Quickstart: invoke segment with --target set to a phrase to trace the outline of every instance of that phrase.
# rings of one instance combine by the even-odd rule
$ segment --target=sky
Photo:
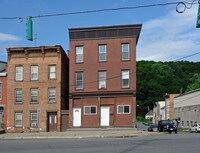
[[[161,6],[157,7],[113,11],[71,15],[41,18],[33,18],[33,30],[35,41],[30,41],[26,40],[26,19],[22,20],[4,20],[0,19],[0,61],[7,61],[7,53],[6,48],[13,47],[24,47],[56,45],[61,45],[66,52],[69,48],[69,39],[68,28],[88,27],[99,26],[123,25],[128,24],[143,24],[142,28],[137,46],[136,59],[138,61],[142,60],[165,61],[175,61],[181,59],[190,61],[199,62],[200,54],[186,58],[186,57],[194,54],[200,52],[200,28],[196,28],[196,24],[198,5],[194,4],[191,9],[186,9],[184,13],[176,13],[176,5]],[[0,0],[0,18],[5,17],[26,17],[40,15],[74,12],[112,8],[126,7],[161,3],[176,2],[182,0],[112,0],[34,0]],[[183,0],[191,3],[194,0]],[[180,5],[179,10],[184,8]]]

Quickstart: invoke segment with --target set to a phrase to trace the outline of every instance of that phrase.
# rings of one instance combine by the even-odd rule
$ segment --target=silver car
[[[196,123],[191,127],[190,128],[190,132],[200,132],[200,123]]]

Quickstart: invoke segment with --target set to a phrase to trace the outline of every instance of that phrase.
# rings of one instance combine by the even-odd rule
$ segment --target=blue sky
[[[193,7],[180,14],[176,13],[176,5],[168,5],[170,6],[146,8],[129,10],[124,10],[83,14],[72,15],[43,18],[33,18],[33,32],[37,37],[36,41],[29,41],[25,39],[26,20],[20,23],[18,20],[0,20],[0,61],[7,61],[7,55],[6,48],[11,47],[32,46],[57,45],[61,45],[66,52],[69,48],[69,41],[68,28],[95,26],[103,26],[129,24],[143,24],[142,29],[137,47],[137,60],[171,61],[196,53],[200,51],[200,29],[196,29],[197,7],[199,5],[193,5]],[[107,8],[112,8],[132,6],[181,1],[179,0],[153,0],[149,1],[145,0],[56,0],[0,0],[0,17],[25,17],[39,15],[81,11],[92,10]],[[183,60],[195,61],[199,61],[200,54],[187,58]],[[194,0],[184,0],[190,2]]]

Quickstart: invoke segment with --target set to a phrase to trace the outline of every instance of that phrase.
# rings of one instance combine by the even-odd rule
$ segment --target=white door
[[[101,126],[109,126],[110,124],[110,111],[109,107],[101,107]]]
[[[80,127],[81,125],[81,108],[73,108],[73,127]]]

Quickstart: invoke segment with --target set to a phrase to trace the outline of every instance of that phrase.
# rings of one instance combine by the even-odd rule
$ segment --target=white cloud
[[[0,33],[0,43],[3,42],[11,41],[13,42],[17,42],[21,39],[20,38],[14,35],[10,34]]]
[[[199,51],[200,45],[200,29],[196,28],[197,9],[197,5],[194,5],[192,8],[187,10],[183,13],[179,14],[174,10],[170,12],[166,15],[161,17],[150,20],[144,23],[137,48],[137,60],[146,60],[165,61],[174,60],[194,53]]]

